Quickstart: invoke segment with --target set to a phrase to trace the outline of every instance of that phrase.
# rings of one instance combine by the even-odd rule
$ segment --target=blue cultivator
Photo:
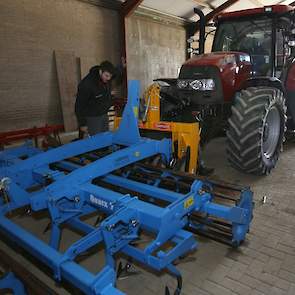
[[[158,141],[140,137],[137,122],[139,85],[137,81],[129,81],[129,96],[120,127],[116,132],[106,132],[84,140],[78,141],[44,152],[28,145],[0,152],[0,232],[52,269],[57,280],[66,280],[87,294],[115,295],[124,294],[115,287],[117,275],[115,257],[115,253],[123,253],[132,260],[137,261],[157,271],[166,270],[178,279],[178,287],[174,294],[180,294],[181,286],[181,275],[172,262],[198,247],[193,232],[197,232],[237,246],[244,240],[252,218],[252,193],[247,189],[195,178],[189,175],[178,174],[148,165],[142,161],[161,154],[163,162],[169,163],[172,151],[170,139]],[[33,211],[48,210],[51,220],[50,244],[45,243],[12,221],[9,214],[19,209],[28,207]],[[76,258],[98,244],[104,245],[106,264],[102,270],[94,275],[75,262]],[[58,250],[62,233],[61,226],[68,226],[83,233],[83,237],[62,253]],[[105,218],[96,227],[83,222],[81,218],[96,212],[102,213]],[[149,233],[154,237],[143,249],[138,246],[143,233]]]

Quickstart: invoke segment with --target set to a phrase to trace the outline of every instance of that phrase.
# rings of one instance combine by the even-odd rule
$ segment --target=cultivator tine
[[[176,291],[175,289],[174,293],[171,294],[168,286],[165,286],[165,295],[180,295],[181,293],[183,281],[182,283],[182,276],[176,276],[177,284]]]
[[[51,222],[49,222],[44,229],[42,233],[45,234],[49,231],[50,231],[52,226],[51,227]]]
[[[132,266],[131,262],[133,261],[131,260],[130,260],[126,262],[124,266],[123,265],[122,261],[120,261],[118,266],[117,273],[117,279],[122,280],[127,278],[131,276],[138,275],[142,272],[135,270],[131,271]]]
[[[100,224],[101,224],[101,223],[106,217],[106,216],[102,214],[103,215],[98,215],[96,220],[94,224],[95,228],[96,227]]]
[[[186,256],[182,257],[182,255],[176,262],[175,260],[175,265],[178,265],[184,263],[192,262],[196,261],[197,258],[192,256]]]

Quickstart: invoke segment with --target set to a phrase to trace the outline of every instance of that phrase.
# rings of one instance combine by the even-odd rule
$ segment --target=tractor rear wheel
[[[232,108],[232,114],[228,121],[229,123],[229,128],[227,132],[227,151],[228,159],[233,167],[243,172],[259,175],[267,175],[275,166],[279,157],[284,139],[284,135],[286,123],[286,112],[285,99],[281,90],[274,88],[261,86],[248,88],[237,93]]]

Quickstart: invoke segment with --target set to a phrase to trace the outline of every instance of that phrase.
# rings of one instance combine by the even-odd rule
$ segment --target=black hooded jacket
[[[78,90],[77,95],[75,106],[75,112],[78,120],[79,126],[86,126],[86,117],[93,117],[100,116],[107,113],[113,102],[113,99],[111,93],[111,80],[107,83],[103,83],[100,78],[99,72],[100,68],[99,66],[95,66],[90,69],[89,74],[82,79],[78,86]]]

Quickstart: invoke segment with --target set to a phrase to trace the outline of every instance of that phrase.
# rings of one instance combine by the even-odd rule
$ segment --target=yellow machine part
[[[183,158],[183,157],[187,157],[187,152],[189,147],[189,163],[187,172],[192,173],[196,173],[197,169],[198,161],[198,157],[200,137],[199,123],[196,122],[192,123],[170,122],[166,121],[160,121],[160,86],[156,83],[155,83],[148,87],[144,94],[144,100],[147,107],[146,112],[144,115],[144,120],[139,121],[139,128],[145,130],[157,131],[164,132],[169,132],[172,136],[172,143],[177,142],[178,150],[177,156],[179,160]],[[115,117],[114,122],[114,129],[118,128],[121,118],[122,117]],[[174,143],[173,148],[174,150]]]

